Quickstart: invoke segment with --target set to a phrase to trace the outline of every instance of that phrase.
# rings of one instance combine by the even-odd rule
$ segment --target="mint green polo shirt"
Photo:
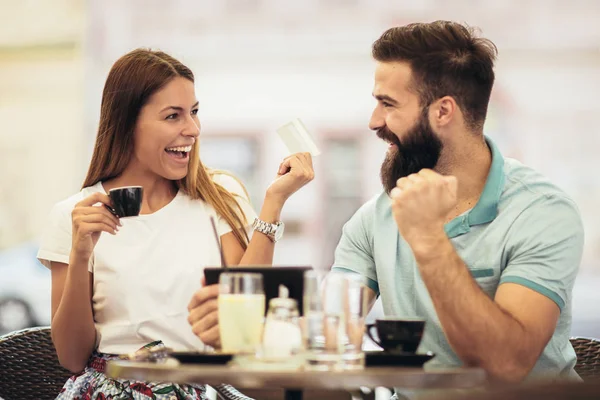
[[[557,304],[561,311],[555,332],[539,358],[530,376],[576,377],[574,370],[576,355],[569,341],[572,315],[571,309],[572,289],[581,259],[584,237],[582,222],[576,204],[561,190],[540,174],[515,160],[504,158],[491,140],[486,138],[493,159],[483,192],[475,207],[445,224],[445,230],[454,247],[482,291],[493,298],[499,285],[509,282],[527,287],[545,296]],[[334,269],[361,274],[381,299],[385,316],[418,317],[426,319],[426,326],[419,352],[432,351],[436,356],[427,365],[458,366],[462,364],[448,343],[426,287],[421,277],[411,249],[400,235],[392,214],[390,197],[384,192],[363,205],[345,225],[335,255]]]

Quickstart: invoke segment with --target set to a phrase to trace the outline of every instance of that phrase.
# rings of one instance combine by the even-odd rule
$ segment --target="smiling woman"
[[[88,173],[81,192],[57,204],[51,212],[50,220],[37,257],[52,271],[52,336],[61,364],[78,375],[67,382],[59,398],[130,396],[131,392],[140,391],[158,399],[175,394],[184,399],[205,399],[204,385],[182,385],[159,383],[114,381],[105,376],[103,368],[106,360],[133,352],[148,345],[166,345],[174,350],[189,351],[203,349],[206,345],[219,346],[218,321],[209,313],[210,324],[196,324],[196,314],[188,320],[188,305],[201,286],[202,268],[221,264],[221,259],[210,222],[214,218],[227,264],[272,264],[274,240],[266,234],[255,234],[249,241],[248,232],[251,224],[259,220],[269,224],[280,224],[279,218],[283,205],[290,196],[313,178],[312,162],[309,154],[294,154],[282,162],[276,178],[267,190],[259,219],[250,204],[243,186],[232,176],[207,169],[199,159],[198,140],[200,126],[193,74],[186,66],[165,53],[139,49],[122,56],[113,66],[104,87],[98,134]],[[141,185],[143,192],[140,216],[120,219],[108,210],[114,206],[107,194],[112,188]]]

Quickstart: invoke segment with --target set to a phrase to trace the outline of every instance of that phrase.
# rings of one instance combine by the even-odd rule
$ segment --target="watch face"
[[[282,237],[284,232],[284,228],[285,226],[283,222],[279,223],[274,236],[275,241],[279,241]]]

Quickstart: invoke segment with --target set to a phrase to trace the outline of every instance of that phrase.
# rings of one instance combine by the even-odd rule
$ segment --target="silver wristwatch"
[[[279,241],[283,235],[284,229],[284,223],[280,221],[275,223],[270,223],[263,221],[256,217],[253,223],[252,229],[266,235],[274,242]]]

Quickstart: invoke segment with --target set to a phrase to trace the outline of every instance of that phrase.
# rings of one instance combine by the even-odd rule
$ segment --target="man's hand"
[[[192,327],[192,331],[198,336],[203,343],[214,348],[221,348],[219,329],[218,316],[218,299],[219,289],[218,285],[204,286],[203,280],[203,287],[196,292],[192,298],[188,306],[189,315],[188,316],[188,321]]]
[[[428,169],[424,169],[416,174],[412,174],[397,181],[397,187],[392,190],[390,194],[392,201],[392,210],[397,225],[402,236],[415,252],[415,247],[423,243],[427,244],[429,239],[438,237],[440,233],[444,233],[443,228],[449,214],[457,203],[457,179],[453,176],[444,176]]]

